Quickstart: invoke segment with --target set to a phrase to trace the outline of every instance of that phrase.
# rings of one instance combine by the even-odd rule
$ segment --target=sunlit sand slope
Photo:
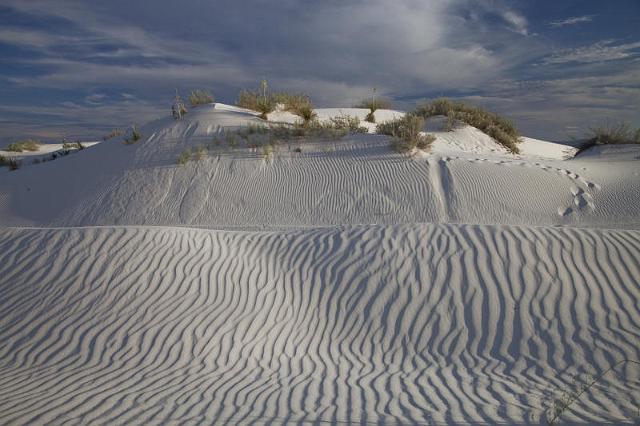
[[[1,229],[0,240],[0,423],[109,424],[228,422],[234,424],[296,421],[419,423],[448,422],[539,422],[540,416],[564,390],[572,390],[574,373],[598,374],[622,359],[640,359],[640,233],[635,231],[440,225],[357,226],[272,233],[150,228]],[[622,364],[578,400],[563,418],[596,422],[632,419],[640,402],[640,368]]]

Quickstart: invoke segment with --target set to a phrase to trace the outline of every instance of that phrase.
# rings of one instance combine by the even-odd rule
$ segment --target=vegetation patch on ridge
[[[15,152],[20,153],[26,151],[34,152],[39,150],[42,143],[36,140],[30,139],[20,141],[16,142],[9,145],[4,150],[10,152]]]
[[[520,141],[519,136],[519,131],[513,122],[497,114],[478,107],[459,102],[455,102],[445,98],[441,98],[419,105],[412,113],[410,113],[427,119],[434,116],[443,116],[447,117],[446,130],[452,130],[455,121],[463,122],[480,130],[491,137],[511,152],[515,154],[519,153],[518,145]]]

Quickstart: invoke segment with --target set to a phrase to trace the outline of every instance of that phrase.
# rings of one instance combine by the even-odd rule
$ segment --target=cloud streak
[[[640,42],[635,42],[616,45],[614,40],[604,40],[591,45],[572,49],[565,49],[557,52],[548,57],[544,61],[545,64],[562,64],[575,62],[582,63],[596,63],[609,61],[620,60],[636,57],[640,55]]]
[[[587,15],[581,16],[572,17],[562,20],[550,21],[549,26],[556,28],[567,26],[571,26],[591,22],[595,19],[593,15]]]

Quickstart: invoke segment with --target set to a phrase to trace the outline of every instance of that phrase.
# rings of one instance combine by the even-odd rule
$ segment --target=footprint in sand
[[[570,207],[559,207],[558,210],[558,215],[561,217],[565,217],[572,213],[573,209]]]

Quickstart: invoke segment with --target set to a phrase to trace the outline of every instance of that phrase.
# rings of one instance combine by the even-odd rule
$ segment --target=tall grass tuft
[[[116,128],[111,131],[102,138],[105,141],[117,137],[122,136],[125,134],[125,130]]]
[[[199,105],[203,105],[210,104],[214,102],[214,98],[212,94],[205,90],[198,89],[192,91],[189,96],[189,101],[192,107],[195,107]]]

